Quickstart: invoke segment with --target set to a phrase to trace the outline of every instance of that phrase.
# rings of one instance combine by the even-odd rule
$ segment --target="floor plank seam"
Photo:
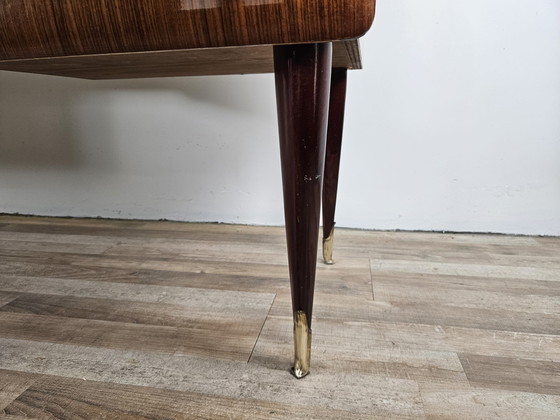
[[[266,323],[269,318],[275,300],[277,296],[277,294],[275,293],[266,316],[265,316],[262,324],[258,334],[251,352],[247,361],[247,363],[250,363],[256,348],[259,340],[263,331],[264,327]]]
[[[8,305],[13,302],[21,296],[21,294],[15,292],[13,298],[8,298],[8,300],[4,301],[1,303],[0,304],[0,309],[7,305]],[[13,292],[8,292],[6,293],[10,294]],[[0,290],[0,294],[2,291],[3,290]]]
[[[372,267],[372,260],[370,259],[368,259],[368,264],[370,276],[371,290],[372,295],[372,299],[373,301],[377,300],[375,298],[374,281],[374,277]]]
[[[470,370],[466,368],[463,359],[465,358],[461,357],[461,352],[455,352],[461,366],[463,373],[470,388],[473,388],[473,385],[470,379],[468,373],[467,375],[467,370]],[[469,363],[468,359],[465,359],[467,363]]]

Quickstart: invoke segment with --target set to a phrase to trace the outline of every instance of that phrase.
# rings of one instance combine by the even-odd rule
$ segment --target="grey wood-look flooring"
[[[312,374],[298,381],[289,374],[293,353],[291,305],[283,228],[154,222],[37,218],[0,216],[0,419],[44,418],[85,419],[371,419],[431,418],[436,419],[560,419],[560,238],[336,230],[334,267],[318,264],[313,332]]]

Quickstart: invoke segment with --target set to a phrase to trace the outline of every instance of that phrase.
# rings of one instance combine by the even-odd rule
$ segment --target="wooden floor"
[[[459,419],[560,419],[560,238],[520,237],[487,235],[337,231],[335,241],[335,266],[318,265],[313,334],[312,374],[299,382],[288,373],[292,359],[292,323],[283,229],[209,224],[32,218],[1,216],[0,221],[0,419],[42,418],[125,419],[217,418],[276,419],[454,418]]]

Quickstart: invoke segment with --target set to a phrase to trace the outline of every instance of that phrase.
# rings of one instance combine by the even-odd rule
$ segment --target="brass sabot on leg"
[[[299,379],[304,377],[309,374],[310,368],[311,338],[311,331],[308,326],[306,314],[302,311],[296,311],[294,319],[294,334],[295,356],[294,367],[292,368],[292,372],[295,377]]]
[[[323,257],[324,263],[330,265],[334,264],[334,262],[332,258],[333,251],[334,229],[334,225],[328,237],[323,239]]]

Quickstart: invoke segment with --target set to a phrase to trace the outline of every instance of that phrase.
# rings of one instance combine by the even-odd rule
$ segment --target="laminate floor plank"
[[[2,414],[4,409],[14,400],[18,397],[41,377],[41,375],[11,371],[0,369],[0,415]]]
[[[413,232],[377,232],[337,229],[334,249],[335,265],[318,264],[314,306],[311,375],[297,382],[288,372],[293,360],[293,325],[284,228],[146,221],[41,218],[2,215],[0,223],[0,418],[196,418],[469,419],[560,419],[560,251],[560,238],[519,236]]]
[[[0,230],[19,232],[33,232],[91,234],[95,232],[102,235],[104,231],[110,236],[116,236],[119,231],[126,237],[160,237],[171,239],[173,236],[203,240],[212,239],[225,242],[246,240],[250,244],[257,238],[262,243],[284,244],[285,233],[283,227],[269,227],[206,223],[186,223],[166,221],[122,220],[11,216],[0,216]],[[410,255],[412,249],[417,253],[424,251],[457,249],[470,252],[496,250],[502,250],[507,253],[518,254],[521,250],[526,254],[534,250],[539,253],[560,242],[558,238],[487,234],[479,234],[391,231],[368,231],[337,228],[337,237],[342,241],[336,248],[343,249],[392,249],[404,255]],[[437,252],[431,252],[435,257]]]
[[[459,357],[470,384],[475,387],[484,388],[501,389],[546,394],[560,395],[560,362],[526,360],[517,358],[493,357],[470,354],[460,354]]]
[[[558,420],[560,412],[560,397],[556,395],[547,395],[479,388],[457,389],[449,389],[432,391],[421,391],[424,405],[426,419],[454,419],[491,420],[495,419],[512,420]]]
[[[533,237],[493,235],[448,234],[421,232],[372,232],[338,229],[336,234],[335,245],[335,254],[340,260],[349,257],[366,257],[371,259],[444,262],[451,263],[520,265],[542,265],[556,268],[560,268],[560,253],[553,249],[544,246]]]
[[[59,258],[52,254],[40,256],[27,257],[25,261],[13,255],[9,257],[4,256],[0,261],[0,278],[26,277],[63,279],[121,283],[132,283],[150,285],[182,287],[204,288],[222,290],[234,290],[251,292],[274,293],[280,290],[288,290],[289,284],[287,277],[280,278],[273,276],[258,276],[247,274],[222,273],[224,274],[207,273],[203,270],[196,272],[156,270],[138,270],[114,267],[97,267],[94,263],[80,265],[72,263],[72,258]]]
[[[502,293],[512,297],[522,297],[527,295],[549,297],[560,297],[560,283],[542,280],[511,278],[503,278],[468,276],[433,273],[426,274],[422,273],[374,271],[372,277],[377,297],[381,300],[395,300],[404,299],[409,300],[411,293],[406,292],[410,289],[419,290],[433,290],[437,293],[441,290],[454,290],[459,295],[464,292],[486,291],[492,294]],[[460,300],[461,296],[455,297]]]
[[[0,230],[0,244],[4,245],[8,242],[42,243],[57,244],[65,244],[70,245],[74,244],[83,246],[92,245],[109,247],[107,246],[115,246],[122,239],[117,236],[103,236],[88,234],[59,234],[48,232],[36,233],[38,232],[22,232],[4,231]],[[5,248],[9,249],[9,246]]]
[[[21,294],[15,293],[4,292],[0,291],[0,308],[5,305],[8,304],[17,298]]]
[[[544,237],[540,236],[542,237],[536,237],[535,240],[542,246],[548,248],[553,248],[560,249],[560,237],[554,237],[550,236]]]
[[[540,334],[558,335],[560,331],[560,326],[557,314],[530,314],[523,312],[496,310],[489,308],[470,308],[453,305],[433,304],[428,301],[408,302],[396,301],[372,300],[348,296],[338,296],[335,300],[331,294],[317,293],[315,297],[314,314],[316,318],[340,321],[357,322],[377,322],[431,325],[435,327],[457,327]],[[278,295],[269,315],[280,316],[290,311],[290,298],[283,295]]]
[[[130,275],[105,275],[109,272],[103,271],[103,277],[93,277],[88,275],[84,277],[94,280],[75,280],[72,275],[65,277],[52,277],[5,275],[0,275],[0,292],[9,293],[39,293],[47,295],[71,293],[86,297],[105,297],[111,299],[139,299],[141,295],[147,301],[153,301],[157,296],[160,302],[169,302],[173,299],[183,302],[196,298],[202,293],[219,297],[221,292],[231,292],[231,296],[255,297],[250,300],[261,305],[260,299],[263,294],[270,300],[275,295],[282,299],[290,299],[290,285],[287,279],[234,276],[223,274],[186,274],[182,276],[178,273],[166,276],[164,272],[136,272]],[[371,283],[367,273],[339,277],[333,276],[321,276],[315,296],[323,296],[327,299],[337,296],[344,301],[351,301],[355,298],[359,301],[371,301]],[[229,300],[228,295],[223,295],[223,299]],[[207,284],[212,280],[216,280],[215,284]]]
[[[384,280],[380,274],[374,273],[374,288],[377,299],[393,302],[420,303],[428,303],[432,305],[443,305],[477,309],[491,309],[505,313],[510,311],[531,314],[535,313],[544,314],[560,314],[560,282],[556,282],[544,293],[534,293],[529,284],[531,280],[523,281],[495,279],[496,286],[492,284],[494,279],[487,279],[487,285],[479,288],[469,287],[469,277],[456,277],[454,283],[446,280],[438,281],[437,276],[432,275],[424,282],[406,281],[405,276],[400,281]],[[522,293],[514,287],[510,289],[509,285],[517,282],[527,285],[524,289],[529,293]]]
[[[206,272],[226,274],[245,274],[253,276],[274,276],[278,278],[285,278],[287,271],[287,260],[283,258],[274,260],[266,255],[258,257],[256,252],[252,261],[250,255],[244,255],[236,260],[234,255],[221,258],[217,256],[213,258],[212,254],[204,253],[197,255],[178,257],[171,254],[167,256],[163,254],[157,257],[113,255],[106,254],[102,255],[81,254],[76,252],[72,253],[63,253],[19,250],[0,249],[0,255],[1,261],[22,261],[39,264],[61,264],[75,266],[90,266],[104,268],[137,269],[189,272]],[[337,268],[344,268],[348,270],[358,269],[369,273],[369,260],[361,258],[355,258],[340,262]],[[318,266],[318,272],[328,273],[332,268],[324,264]]]
[[[428,261],[424,262],[404,260],[380,260],[372,259],[371,262],[372,271],[375,275],[380,272],[397,272],[427,274],[438,274],[464,276],[499,278],[526,279],[548,281],[560,281],[560,277],[558,269],[554,268],[540,267],[524,267],[504,265],[478,264],[464,264],[433,262]]]
[[[259,317],[265,317],[274,298],[272,293],[258,293],[238,291],[225,291],[209,289],[153,285],[119,283],[64,279],[10,276],[3,276],[0,285],[0,290],[5,292],[26,293],[33,293],[49,295],[66,295],[95,298],[104,298],[113,300],[132,301],[151,303],[174,304],[187,306],[194,311],[202,311],[204,316],[209,311],[216,313],[234,314],[244,318]]]
[[[4,279],[5,284],[12,284],[16,278],[31,279],[39,279],[78,280],[113,283],[136,284],[221,290],[238,291],[257,293],[281,293],[289,295],[289,284],[287,267],[276,271],[270,270],[267,275],[264,268],[260,273],[249,273],[247,264],[237,263],[230,264],[233,269],[234,273],[220,272],[208,272],[202,267],[201,271],[174,271],[109,267],[100,267],[92,264],[78,265],[68,265],[61,262],[57,263],[42,263],[37,259],[32,262],[19,262],[10,257],[11,261],[0,261],[0,279]],[[371,282],[369,270],[365,267],[360,269],[355,269],[342,273],[330,269],[319,270],[317,283],[321,285],[323,293],[360,296],[371,295]],[[215,265],[209,264],[205,267],[213,269]]]
[[[454,246],[446,243],[436,244],[427,244],[409,243],[398,243],[392,246],[382,242],[375,243],[370,239],[370,244],[366,246],[349,245],[344,242],[335,249],[341,263],[355,258],[392,259],[404,259],[418,261],[469,263],[479,264],[484,263],[498,264],[502,262],[508,265],[541,264],[552,268],[560,266],[560,254],[538,249],[538,255],[519,255],[519,248],[501,245],[472,245]],[[106,254],[121,255],[144,255],[148,257],[156,257],[164,255],[180,256],[191,256],[209,253],[220,255],[224,258],[240,254],[254,258],[259,254],[263,254],[263,258],[275,258],[270,254],[276,254],[281,261],[286,261],[286,247],[282,237],[278,237],[275,241],[264,241],[268,245],[264,247],[258,236],[250,237],[251,241],[231,239],[225,242],[221,236],[212,240],[201,238],[199,233],[193,233],[192,238],[186,239],[154,238],[122,238],[119,243],[107,250]],[[533,246],[528,249],[533,251],[538,247]]]
[[[64,265],[68,267],[81,267],[95,269],[105,269],[126,270],[130,273],[142,271],[163,271],[179,273],[204,274],[212,274],[246,276],[253,278],[270,277],[285,279],[288,272],[287,264],[277,264],[246,262],[216,261],[207,256],[203,259],[197,258],[182,259],[164,258],[155,258],[149,259],[138,257],[130,257],[118,256],[39,252],[0,250],[0,257],[2,261],[14,261],[18,260],[36,264]],[[360,265],[365,269],[364,264],[368,264],[367,260],[361,260]]]
[[[492,330],[555,335],[560,334],[560,326],[558,322],[558,315],[551,313],[530,313],[511,310],[497,310],[486,307],[465,307],[461,306],[432,303],[428,301],[410,302],[383,302],[378,302],[378,305],[370,305],[372,315],[370,319],[384,321],[425,324],[444,327],[449,326]]]
[[[52,223],[47,219],[41,218],[43,222],[33,223],[9,223],[0,229],[4,232],[74,236],[93,236],[118,238],[122,240],[138,238],[148,240],[156,238],[173,240],[178,239],[214,240],[225,243],[232,241],[253,243],[257,237],[261,243],[274,244],[280,244],[285,243],[285,234],[281,228],[267,227],[259,227],[235,225],[203,223],[147,222],[96,220],[89,220],[85,223],[63,223],[64,219],[59,220],[55,218]],[[6,216],[0,216],[0,222],[3,217],[6,221]]]
[[[372,346],[400,349],[436,351],[476,354],[491,356],[499,356],[537,360],[548,360],[560,363],[560,335],[554,334],[546,334],[524,333],[516,331],[507,331],[449,326],[434,325],[411,322],[370,321],[352,320],[345,318],[337,319],[333,315],[323,319],[320,306],[318,311],[314,310],[313,334],[335,334],[341,343],[348,342],[350,346],[353,340],[360,340],[360,337],[368,337]],[[280,317],[280,312],[286,312],[276,307],[278,301],[275,300],[266,323],[271,322],[271,317]]]
[[[279,240],[278,243],[271,243],[266,247],[261,246],[263,242],[235,240],[207,240],[200,238],[200,234],[195,233],[184,238],[135,237],[82,234],[67,234],[7,232],[0,231],[0,249],[13,249],[9,244],[13,244],[23,250],[28,246],[30,250],[48,251],[48,245],[55,248],[50,252],[57,252],[104,253],[112,255],[143,257],[189,257],[211,253],[215,257],[221,254],[223,258],[234,259],[251,257],[256,258],[260,255],[264,258],[280,261],[281,264],[286,264],[286,244]],[[72,249],[72,245],[81,245]]]
[[[26,241],[20,240],[21,241],[0,240],[0,250],[5,249],[9,250],[13,252],[18,250],[25,251],[37,251],[60,252],[69,252],[74,253],[78,252],[84,254],[101,254],[107,250],[110,246],[102,245],[98,245],[86,244],[47,242]]]
[[[533,255],[537,257],[553,258],[558,262],[558,253],[547,252],[550,247],[542,246],[542,243],[554,243],[555,238],[544,238],[520,236],[469,234],[448,234],[424,232],[377,232],[343,229],[337,229],[337,251],[346,257],[364,255],[375,259],[381,254],[389,258],[407,257],[424,258],[428,256],[439,258],[441,254],[450,256],[455,253],[471,260],[473,255],[485,256],[489,253],[507,256],[518,256],[521,250],[526,256]],[[205,241],[258,243],[263,244],[272,244],[282,247],[285,243],[285,233],[282,227],[265,227],[219,224],[186,223],[121,220],[45,218],[4,216],[0,216],[0,221],[7,220],[11,222],[0,225],[1,231],[58,234],[91,235],[114,237],[119,235],[121,239],[153,240],[158,238],[166,240],[181,239]]]
[[[4,312],[0,312],[0,337],[57,343],[66,343],[87,346],[96,346],[117,349],[133,349],[171,354],[181,353],[235,360],[248,361],[259,333],[259,329],[249,328],[239,331],[217,328],[224,326],[219,323],[213,324],[213,328],[204,329],[188,327],[175,327],[135,324],[123,322],[113,322],[94,320]]]
[[[86,218],[45,217],[31,216],[0,215],[0,228],[9,226],[9,230],[16,231],[23,229],[30,231],[35,225],[39,230],[68,228],[72,229],[80,229],[84,232],[107,229],[111,230],[130,231],[138,230],[145,231],[164,232],[168,231],[206,234],[211,233],[246,234],[259,236],[282,237],[286,235],[283,227],[265,226],[256,226],[220,223],[190,223],[161,220],[156,221],[152,220],[120,219]],[[224,236],[223,240],[228,240]]]
[[[350,246],[335,246],[336,255],[340,261],[349,258],[370,258],[376,260],[400,260],[424,262],[429,261],[436,263],[475,264],[521,267],[537,265],[552,269],[560,269],[560,251],[551,247],[533,247],[521,250],[513,246],[504,247],[488,246],[453,247],[445,244],[424,244],[419,246],[415,243],[401,244],[401,249],[396,245],[387,246],[382,243],[376,243],[375,246],[364,247]]]
[[[131,323],[136,324],[185,328],[200,330],[209,330],[228,331],[228,334],[249,335],[258,334],[264,321],[264,317],[247,314],[219,313],[208,310],[202,312],[185,305],[128,301],[104,299],[83,298],[71,296],[27,294],[22,294],[7,304],[0,308],[0,312],[5,312],[85,319]]]
[[[267,420],[271,418],[280,419],[302,419],[314,418],[333,419],[366,418],[366,416],[354,416],[352,412],[347,411],[278,403],[249,399],[239,399],[189,392],[181,392],[148,387],[115,384],[78,379],[57,377],[48,377],[27,390],[5,409],[7,413],[20,413],[38,418],[44,418],[50,416],[62,416],[66,418],[141,419],[256,419]]]
[[[243,400],[248,399],[295,406],[318,407],[327,410],[350,411],[354,418],[422,418],[423,412],[418,387],[414,381],[351,373],[345,374],[320,371],[302,381],[296,381],[288,372],[289,365],[277,370],[253,363],[194,357],[186,354],[165,355],[148,352],[57,344],[0,338],[0,368],[80,379],[128,385],[138,385],[176,391],[197,393]],[[202,404],[198,409],[203,413],[205,408]]]
[[[129,346],[164,352],[190,352],[197,354],[214,353],[218,357],[248,360],[275,295],[243,292],[128,284],[90,282],[86,281],[28,278],[5,278],[0,283],[1,289],[14,292],[35,293],[35,300],[22,298],[8,307],[0,308],[0,334],[15,337],[56,342],[71,342],[121,348]],[[149,324],[140,324],[139,320],[147,320],[146,314],[156,315]],[[80,308],[76,298],[72,301],[69,297],[89,298],[80,302],[85,305]],[[63,302],[74,302],[74,307],[65,308]],[[167,327],[159,325],[158,320],[168,321]],[[40,294],[48,295],[41,300]]]
[[[392,244],[397,247],[399,243],[404,244],[414,244],[412,248],[418,248],[418,245],[426,246],[429,250],[431,244],[437,247],[439,243],[449,246],[477,246],[481,245],[504,246],[529,247],[538,247],[541,237],[516,235],[464,233],[417,231],[372,231],[366,230],[337,228],[337,234],[340,233],[346,239],[352,239],[349,243],[344,242],[343,246],[355,245],[362,246],[374,246],[380,242],[384,242],[388,244]]]
[[[407,348],[390,341],[383,341],[372,335],[353,335],[351,339],[341,331],[353,328],[346,322],[324,322],[320,318],[313,328],[312,344],[313,372],[319,371],[369,374],[373,376],[412,380],[417,382],[468,383],[462,367],[456,353],[436,350],[425,350],[417,348]],[[270,316],[267,320],[251,357],[251,363],[262,365],[275,369],[279,369],[290,364],[293,349],[292,334],[292,322],[290,317],[282,317]]]

